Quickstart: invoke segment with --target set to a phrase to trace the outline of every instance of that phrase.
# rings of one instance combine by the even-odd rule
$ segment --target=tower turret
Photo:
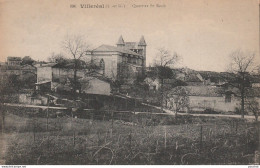
[[[138,44],[138,47],[142,49],[142,52],[140,53],[143,57],[143,66],[145,69],[146,65],[146,47],[147,45],[145,41],[144,36],[142,36]]]
[[[117,47],[124,47],[125,45],[125,43],[123,39],[122,34],[119,38],[119,39],[117,43]]]

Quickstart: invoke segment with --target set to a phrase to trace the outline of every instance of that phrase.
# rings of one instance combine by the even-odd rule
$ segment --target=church
[[[128,83],[131,83],[139,77],[143,76],[145,71],[146,63],[146,47],[147,45],[143,35],[138,42],[125,42],[122,36],[120,36],[116,46],[106,45],[102,45],[93,50],[89,53],[93,62],[100,67],[99,73],[100,73],[104,76],[109,78],[113,80],[117,80]]]

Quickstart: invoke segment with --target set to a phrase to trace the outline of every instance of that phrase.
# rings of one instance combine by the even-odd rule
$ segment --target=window
[[[228,103],[232,102],[231,101],[231,94],[226,94],[225,98],[225,102]]]
[[[105,63],[103,59],[101,59],[100,62],[100,69],[102,70],[103,76],[105,73]]]

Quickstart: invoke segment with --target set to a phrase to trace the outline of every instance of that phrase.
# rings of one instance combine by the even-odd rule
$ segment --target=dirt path
[[[241,118],[241,115],[234,115],[218,114],[198,114],[182,113],[178,113],[178,115],[185,115],[200,116],[215,117],[230,118]],[[175,115],[175,112],[164,108],[163,111],[165,112],[169,115]],[[253,120],[256,118],[253,116],[245,115],[244,118],[249,120]],[[143,103],[141,104],[152,107],[157,109],[161,109],[161,107],[154,106],[149,104]]]
[[[45,109],[49,108],[50,109],[54,109],[65,110],[68,108],[64,107],[58,107],[48,106],[50,107],[46,106],[35,105],[23,104],[18,104],[8,103],[4,103],[5,106],[21,107],[36,108],[40,108]]]

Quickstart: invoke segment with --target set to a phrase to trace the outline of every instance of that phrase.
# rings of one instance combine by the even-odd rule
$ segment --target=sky
[[[147,66],[152,63],[156,56],[157,50],[162,47],[172,52],[178,53],[182,58],[176,67],[186,67],[197,70],[220,71],[225,71],[229,63],[229,54],[238,49],[257,53],[255,62],[260,64],[259,47],[259,0],[150,0],[40,0],[0,0],[0,61],[6,61],[7,56],[20,56],[18,57],[30,56],[36,60],[46,60],[53,53],[62,53],[63,51],[61,44],[67,35],[82,35],[87,42],[94,48],[102,44],[115,45],[120,35],[122,35],[125,41],[139,41],[141,36],[144,35],[147,45]],[[100,4],[109,5],[109,8],[80,8],[80,4]],[[112,7],[119,4],[125,8]],[[145,5],[149,7],[135,7],[139,5]],[[70,8],[70,5],[76,5],[76,8]],[[156,7],[157,4],[164,7]]]

